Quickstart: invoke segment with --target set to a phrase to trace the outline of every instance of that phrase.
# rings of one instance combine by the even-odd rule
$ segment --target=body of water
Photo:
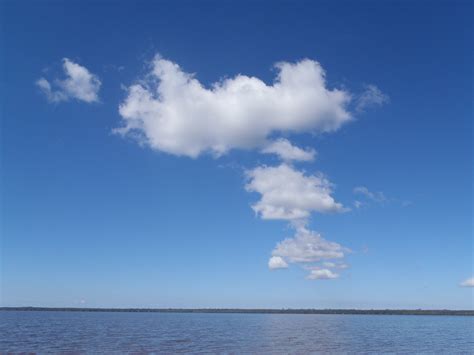
[[[251,314],[158,313],[74,312],[47,311],[43,312],[0,311],[0,352],[30,352],[49,353],[54,352],[161,353],[198,352],[209,353],[407,353],[474,353],[474,317],[438,316],[329,315]]]

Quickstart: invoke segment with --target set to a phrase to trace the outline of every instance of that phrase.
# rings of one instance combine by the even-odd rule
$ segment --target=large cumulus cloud
[[[276,64],[277,75],[273,83],[269,85],[259,78],[241,75],[219,81],[207,87],[198,81],[194,75],[187,73],[176,63],[156,55],[152,63],[150,73],[146,78],[127,88],[127,96],[120,106],[119,111],[122,118],[122,125],[115,132],[136,137],[153,149],[177,155],[196,157],[205,152],[221,155],[235,148],[247,149],[265,146],[270,135],[285,132],[329,132],[335,130],[352,118],[346,107],[350,100],[350,94],[343,90],[327,88],[324,70],[318,62],[308,59],[294,63],[282,62]]]

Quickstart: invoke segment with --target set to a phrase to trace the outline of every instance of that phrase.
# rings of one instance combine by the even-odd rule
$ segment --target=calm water
[[[75,312],[26,312],[0,311],[0,352],[90,352],[175,353],[179,352],[232,353],[306,353],[310,352],[331,353],[474,353],[474,317],[426,316],[323,315],[220,314],[137,313]]]

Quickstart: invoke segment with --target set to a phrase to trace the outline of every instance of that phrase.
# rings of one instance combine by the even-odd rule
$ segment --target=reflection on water
[[[422,353],[474,353],[474,317],[436,316],[384,316],[362,315],[300,315],[278,314],[199,314],[153,313],[67,312],[24,312],[0,311],[0,352],[120,352],[157,353],[195,352],[272,353],[304,353],[313,352],[336,353],[346,352],[365,353],[369,352]]]

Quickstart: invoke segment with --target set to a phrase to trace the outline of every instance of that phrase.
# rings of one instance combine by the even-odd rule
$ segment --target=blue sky
[[[1,154],[1,305],[9,306],[171,307],[472,308],[472,287],[461,287],[473,283],[472,206],[472,7],[469,1],[300,2],[156,2],[99,2],[5,1],[1,3],[2,119]]]

